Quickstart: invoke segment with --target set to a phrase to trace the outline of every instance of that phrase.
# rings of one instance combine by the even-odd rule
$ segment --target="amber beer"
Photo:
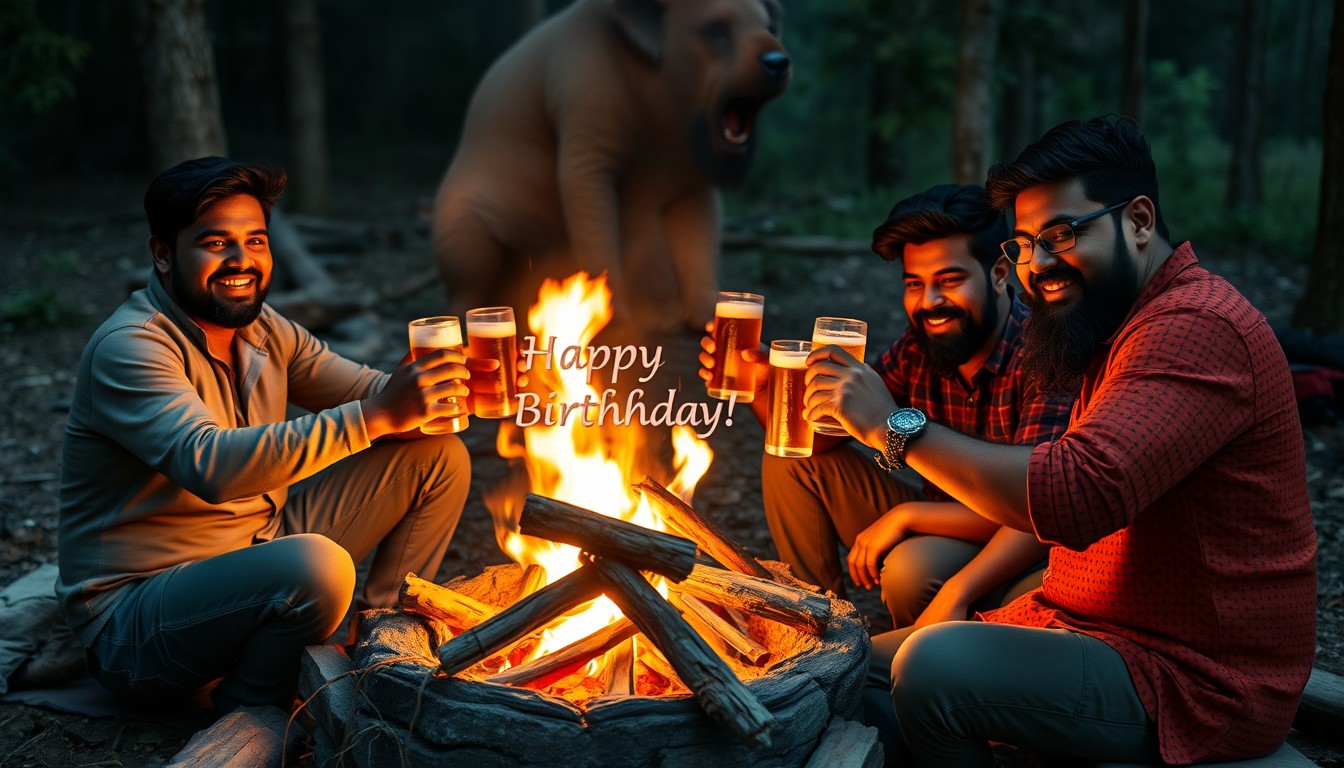
[[[865,360],[867,323],[853,318],[819,317],[815,322],[812,340],[814,348],[830,345],[838,346],[860,362]],[[847,432],[833,416],[823,416],[812,422],[815,432],[829,435],[848,436]]]
[[[805,389],[806,360],[812,349],[812,342],[797,340],[771,341],[768,387],[768,416],[765,449],[771,455],[783,457],[808,457],[813,453],[813,426],[803,417]]]
[[[513,416],[517,410],[516,385],[517,349],[516,326],[513,309],[509,307],[489,307],[470,310],[466,313],[468,343],[467,354],[470,359],[496,359],[501,365],[493,372],[473,373],[473,381],[483,379],[494,384],[484,392],[480,386],[473,386],[472,409],[474,415],[483,418],[505,418]]]
[[[754,350],[759,348],[763,314],[763,295],[735,292],[719,292],[716,308],[713,337],[715,346],[714,365],[708,385],[708,394],[716,399],[728,400],[734,392],[738,403],[750,403],[753,399],[756,385],[755,364],[743,360],[740,353],[744,350]]]
[[[441,349],[454,349],[463,352],[463,342],[460,320],[455,316],[439,316],[422,318],[410,321],[408,325],[410,351],[412,361]],[[464,405],[459,403],[456,397],[448,397],[443,402],[459,406],[460,414],[436,418],[421,426],[420,431],[426,434],[440,434],[457,433],[467,428],[469,421],[467,410]]]

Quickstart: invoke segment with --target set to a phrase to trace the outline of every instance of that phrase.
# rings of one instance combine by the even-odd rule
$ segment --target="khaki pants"
[[[864,695],[864,721],[879,729],[888,765],[924,768],[994,766],[990,742],[1006,743],[1044,755],[1092,761],[1160,764],[1156,728],[1141,704],[1123,659],[1104,642],[1084,634],[1062,629],[1042,629],[977,622],[949,622],[914,630],[909,628],[875,636],[873,661]]]
[[[789,563],[796,577],[845,597],[844,568],[838,545],[851,546],[856,536],[897,504],[922,498],[914,488],[879,468],[866,452],[842,446],[809,458],[791,459],[764,455],[762,465],[763,499],[768,525],[782,561]],[[911,626],[945,583],[981,551],[984,544],[941,536],[917,535],[904,539],[884,559],[881,572],[881,596],[896,628]],[[1039,585],[1044,561],[987,592],[970,607],[975,611],[997,607]]]
[[[293,695],[302,647],[324,641],[337,627],[352,604],[356,563],[377,549],[359,606],[390,606],[407,571],[434,578],[461,515],[470,480],[469,456],[459,438],[448,436],[379,443],[293,486],[276,538],[239,550],[177,566],[137,584],[112,606],[109,619],[87,651],[92,672],[110,691],[133,698],[157,700],[185,697],[217,680],[212,706],[221,714],[242,705],[288,705]]]

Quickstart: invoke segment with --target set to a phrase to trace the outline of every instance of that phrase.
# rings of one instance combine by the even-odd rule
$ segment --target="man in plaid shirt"
[[[879,586],[896,628],[967,618],[973,608],[993,607],[1039,584],[1046,548],[1033,535],[991,524],[926,481],[921,492],[872,461],[872,452],[842,448],[852,440],[817,433],[811,458],[762,457],[763,496],[768,523],[781,557],[800,579],[845,595],[838,544],[849,546],[848,573],[863,588]],[[1028,312],[1007,282],[1012,268],[998,247],[1008,233],[1003,215],[989,206],[981,186],[943,184],[897,203],[888,218],[874,233],[873,250],[887,260],[901,260],[904,277],[904,305],[911,325],[874,366],[896,402],[922,409],[933,422],[995,442],[1031,446],[1060,436],[1067,422],[1072,397],[1046,397],[1033,388],[1017,366]],[[701,376],[708,376],[714,342],[707,336]],[[767,397],[760,393],[751,404],[763,422]],[[879,666],[884,677],[894,645]],[[756,378],[761,388],[768,378],[762,374]]]
[[[947,622],[912,632],[893,660],[887,710],[899,725],[899,738],[886,734],[889,762],[922,766],[993,766],[992,741],[1075,759],[1183,765],[1254,758],[1276,751],[1288,732],[1313,664],[1316,609],[1316,542],[1307,489],[1303,441],[1288,363],[1266,318],[1227,282],[1202,267],[1190,243],[1171,240],[1159,205],[1157,175],[1147,140],[1131,118],[1062,123],[987,177],[991,201],[1014,212],[1015,228],[1001,249],[1014,264],[1034,312],[1022,363],[1045,387],[1080,386],[1065,434],[1031,448],[986,442],[932,422],[889,398],[886,381],[827,346],[808,359],[808,418],[832,416],[892,465],[908,464],[986,518],[1052,543],[1042,586],[975,622]]]

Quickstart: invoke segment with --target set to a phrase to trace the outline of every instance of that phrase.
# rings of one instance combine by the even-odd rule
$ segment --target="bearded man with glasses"
[[[989,742],[1002,742],[1053,755],[1082,760],[1177,764],[1248,759],[1273,752],[1287,735],[1312,666],[1315,641],[1316,541],[1306,488],[1304,449],[1287,362],[1264,316],[1225,281],[1201,267],[1189,242],[1172,245],[1158,202],[1156,174],[1147,141],[1130,118],[1101,118],[1059,125],[1009,163],[991,168],[987,185],[991,202],[1016,214],[1013,237],[1003,243],[1034,310],[1023,361],[1048,385],[1082,385],[1065,435],[1032,448],[989,443],[917,418],[888,419],[891,402],[878,408],[881,380],[823,348],[809,358],[808,418],[831,414],[869,446],[890,452],[980,515],[1052,544],[1042,587],[974,622],[950,622],[918,630],[903,643],[890,668],[896,729],[884,735],[891,763],[924,766],[993,766]]]

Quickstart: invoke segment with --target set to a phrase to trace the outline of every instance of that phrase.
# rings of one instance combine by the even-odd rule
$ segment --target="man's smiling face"
[[[224,328],[237,328],[249,324],[259,315],[270,285],[273,265],[264,214],[258,201],[250,195],[237,195],[225,199],[208,208],[200,218],[178,233],[171,262],[170,292],[181,307],[197,321]]]
[[[1023,300],[1032,310],[1023,365],[1047,388],[1065,392],[1073,388],[1101,343],[1114,334],[1136,298],[1140,288],[1136,258],[1124,223],[1130,207],[1126,206],[1074,228],[1074,246],[1052,255],[1037,243],[1027,263],[1017,265],[1018,276],[1025,289]],[[1044,230],[1088,215],[1118,201],[1095,201],[1088,198],[1080,179],[1026,188],[1015,199],[1016,226],[1013,234],[1034,237]]]

